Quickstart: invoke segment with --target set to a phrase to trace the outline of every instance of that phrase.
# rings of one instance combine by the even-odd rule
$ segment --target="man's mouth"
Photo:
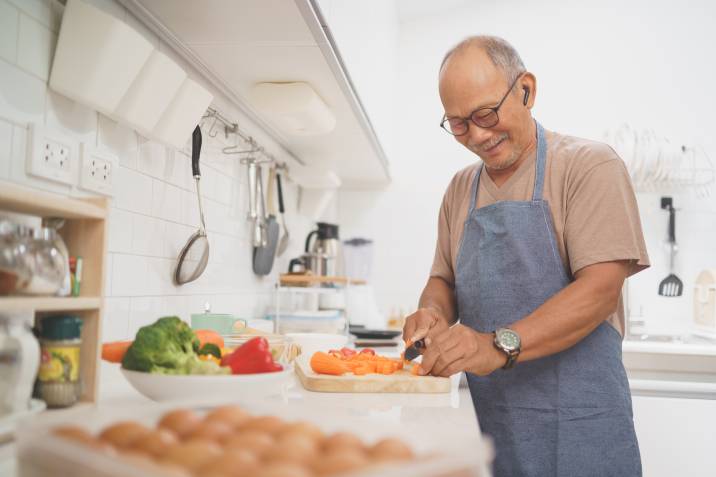
[[[490,152],[493,150],[503,142],[508,137],[505,135],[500,136],[497,140],[482,147],[483,151],[486,152]]]

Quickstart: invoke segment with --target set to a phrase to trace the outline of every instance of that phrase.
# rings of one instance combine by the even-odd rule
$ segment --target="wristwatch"
[[[502,369],[509,369],[513,367],[520,352],[521,348],[521,343],[520,336],[514,331],[508,328],[500,328],[493,332],[494,338],[493,343],[496,348],[506,354],[507,360]]]

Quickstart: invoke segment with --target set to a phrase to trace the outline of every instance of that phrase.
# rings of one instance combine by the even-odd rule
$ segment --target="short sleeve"
[[[628,172],[622,160],[613,152],[602,161],[591,165],[588,169],[580,173],[568,186],[567,206],[564,235],[566,249],[572,274],[589,265],[602,262],[621,260],[632,260],[630,275],[648,267],[649,263],[635,195]]]
[[[441,278],[450,284],[454,284],[454,272],[452,264],[450,232],[450,201],[449,196],[451,191],[451,187],[449,187],[443,198],[438,217],[438,230],[435,254],[429,277],[436,277]]]

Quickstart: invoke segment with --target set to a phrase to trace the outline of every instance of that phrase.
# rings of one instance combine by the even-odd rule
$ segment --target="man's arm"
[[[403,331],[404,339],[410,343],[445,330],[457,320],[456,311],[454,289],[447,281],[438,277],[430,277],[420,297],[418,310],[407,318]]]
[[[575,275],[575,281],[547,301],[531,314],[513,324],[510,328],[520,335],[522,348],[518,361],[526,361],[550,355],[572,347],[595,329],[616,310],[623,283],[628,274],[632,262],[626,260],[593,264],[578,271]]]
[[[594,264],[583,268],[575,274],[575,281],[553,296],[532,313],[509,326],[521,336],[522,348],[517,362],[523,362],[557,353],[571,347],[589,334],[616,309],[623,281],[628,275],[631,261],[614,261]],[[486,375],[503,366],[506,360],[505,354],[493,347],[493,337],[491,333],[480,333],[466,326],[456,325],[434,337],[429,337],[422,363],[423,372],[435,375],[448,376],[460,371],[467,371],[479,375]]]

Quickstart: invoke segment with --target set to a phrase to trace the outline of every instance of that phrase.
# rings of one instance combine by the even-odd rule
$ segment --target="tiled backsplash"
[[[62,10],[57,0],[0,0],[0,181],[9,181],[70,196],[86,195],[76,188],[33,178],[24,173],[28,125],[35,122],[76,141],[90,143],[119,157],[119,165],[114,174],[114,196],[111,202],[105,284],[106,306],[103,324],[103,339],[108,340],[131,338],[138,328],[165,314],[176,314],[189,321],[190,314],[202,312],[207,301],[215,312],[231,313],[250,318],[263,316],[278,272],[287,268],[288,258],[300,253],[300,239],[311,226],[310,220],[296,215],[297,187],[284,181],[288,224],[294,239],[287,253],[276,261],[272,274],[261,279],[253,274],[251,265],[252,255],[248,232],[245,167],[240,165],[238,156],[221,154],[225,144],[208,136],[205,130],[201,160],[201,190],[210,246],[210,260],[204,274],[194,282],[178,287],[173,284],[171,278],[178,254],[198,225],[198,207],[188,151],[177,151],[146,139],[125,127],[48,89],[47,83]],[[93,0],[93,4],[123,19],[149,37],[168,53],[166,47],[113,0]],[[244,130],[250,122],[227,106],[222,112],[240,121]],[[251,131],[269,150],[273,144],[258,131]],[[191,73],[191,68],[182,62],[183,68]],[[213,91],[219,102],[220,93]]]

